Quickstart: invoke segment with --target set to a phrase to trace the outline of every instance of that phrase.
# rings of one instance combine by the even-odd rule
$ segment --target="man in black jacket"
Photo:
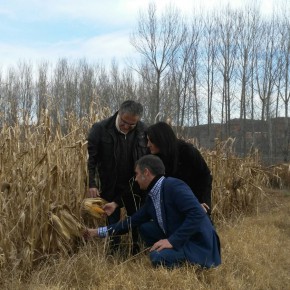
[[[134,166],[136,161],[141,157],[147,153],[147,145],[146,128],[144,123],[140,121],[143,112],[143,108],[141,104],[131,100],[127,100],[121,104],[119,111],[110,117],[93,125],[88,136],[88,152],[89,156],[88,161],[89,183],[88,197],[93,197],[100,196],[109,202],[103,207],[108,217],[108,224],[116,223],[120,218],[120,208],[124,206],[129,216],[136,212],[140,205],[141,199],[141,193],[135,185],[134,195],[129,182],[134,175]],[[137,232],[133,234],[133,252],[138,247],[136,243],[137,236]],[[97,187],[96,178],[96,174],[98,174],[100,183]],[[115,238],[114,245],[118,245],[118,240]]]

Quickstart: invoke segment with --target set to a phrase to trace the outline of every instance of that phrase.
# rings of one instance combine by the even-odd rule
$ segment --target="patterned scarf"
[[[162,217],[161,209],[160,196],[161,187],[162,183],[165,178],[163,175],[155,184],[151,190],[150,189],[149,195],[151,198],[153,202],[154,207],[156,212],[157,220],[159,225],[165,234],[165,232],[164,225]]]

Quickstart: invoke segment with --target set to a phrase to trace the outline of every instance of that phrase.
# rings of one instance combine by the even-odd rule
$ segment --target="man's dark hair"
[[[141,117],[143,113],[143,106],[139,103],[132,100],[126,100],[120,105],[119,112],[121,114],[127,113],[135,116],[139,116]]]
[[[158,175],[164,175],[165,173],[165,167],[161,159],[157,156],[150,154],[142,157],[136,162],[135,167],[137,167],[137,165],[142,173],[143,173],[146,167],[153,175],[157,176]]]
[[[158,155],[159,155],[163,162],[166,168],[166,175],[174,175],[177,167],[178,151],[178,140],[171,126],[164,122],[159,122],[152,125],[147,128],[147,135],[151,142],[158,147],[159,151]]]

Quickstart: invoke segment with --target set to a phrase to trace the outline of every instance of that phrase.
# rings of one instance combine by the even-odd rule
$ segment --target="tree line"
[[[247,132],[246,123],[250,120],[261,120],[267,123],[267,139],[270,154],[274,151],[272,118],[285,117],[283,150],[288,152],[289,142],[289,130],[288,111],[290,95],[289,75],[290,69],[290,7],[278,7],[266,18],[255,4],[242,8],[234,9],[229,6],[222,7],[218,10],[201,13],[192,13],[191,17],[186,18],[177,8],[171,5],[159,12],[154,4],[149,4],[147,9],[139,11],[139,16],[135,27],[130,36],[130,42],[139,54],[139,58],[130,60],[122,67],[115,59],[109,67],[97,62],[93,63],[83,59],[73,61],[63,58],[52,64],[46,61],[36,64],[26,61],[19,61],[17,65],[0,72],[0,126],[22,122],[38,122],[42,110],[48,109],[55,121],[64,122],[68,111],[79,118],[86,116],[90,113],[91,103],[97,103],[102,107],[109,107],[113,113],[125,99],[136,99],[144,105],[144,120],[149,124],[162,120],[168,120],[177,128],[206,124],[208,140],[215,137],[211,125],[215,123],[223,123],[223,129],[219,138],[226,139],[232,135],[231,119],[236,118],[240,119],[240,145],[244,153],[249,149],[246,140]]]

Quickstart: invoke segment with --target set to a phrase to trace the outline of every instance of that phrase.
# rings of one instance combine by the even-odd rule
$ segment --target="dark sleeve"
[[[122,208],[123,206],[124,208],[124,204],[121,196],[120,194],[116,196],[115,197],[113,200],[118,206]]]
[[[186,161],[190,165],[189,171],[192,175],[192,180],[188,184],[198,199],[200,203],[206,203],[211,208],[211,198],[212,180],[212,176],[209,168],[206,162],[197,148],[190,144],[188,149]]]
[[[88,150],[88,166],[89,184],[89,188],[97,187],[95,178],[96,174],[97,167],[99,160],[99,145],[101,138],[101,126],[97,123],[92,126],[89,133],[87,138],[88,144],[87,146]]]
[[[109,226],[108,227],[108,234],[111,235],[125,234],[126,233],[131,229],[137,227],[143,223],[150,220],[150,216],[147,211],[147,204],[145,204],[136,212],[131,216],[128,217],[123,220],[121,220],[118,222]]]

